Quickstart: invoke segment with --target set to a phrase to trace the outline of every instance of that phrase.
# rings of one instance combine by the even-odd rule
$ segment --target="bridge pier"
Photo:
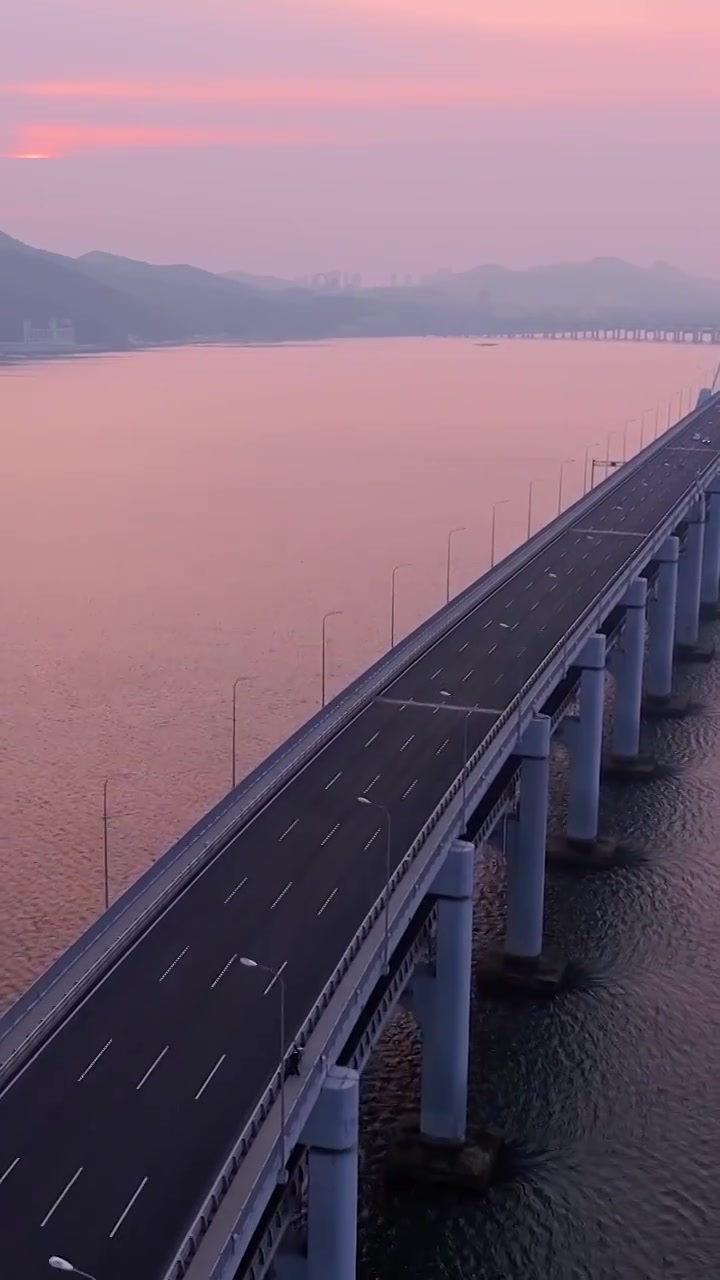
[[[475,851],[473,843],[456,840],[431,890],[438,903],[434,964],[415,971],[403,1003],[412,1010],[422,1030],[421,1114],[403,1118],[389,1162],[389,1174],[398,1178],[441,1183],[482,1191],[488,1185],[502,1139],[477,1129],[467,1134],[467,1103],[470,1042],[470,1007],[472,964],[473,898]]]
[[[655,557],[659,567],[654,590],[648,605],[648,648],[645,675],[645,699],[644,708],[647,714],[659,716],[683,714],[687,709],[687,699],[673,694],[672,687],[675,621],[677,602],[679,559],[679,537],[671,536],[665,540]]]
[[[625,619],[619,648],[611,654],[610,668],[615,680],[614,723],[612,754],[606,764],[604,772],[610,777],[647,778],[653,776],[656,766],[652,757],[640,755],[640,737],[647,598],[647,580],[638,577],[629,587],[622,602],[625,608]]]
[[[564,838],[548,840],[547,857],[558,865],[590,866],[609,863],[616,851],[616,841],[598,837],[600,786],[604,708],[606,653],[606,638],[601,632],[591,636],[574,665],[581,668],[579,715],[565,717],[558,736],[569,751],[567,832]]]
[[[536,715],[526,729],[516,753],[522,758],[518,814],[507,821],[506,862],[507,885],[506,928],[504,954],[492,953],[479,960],[478,977],[482,985],[550,994],[560,987],[566,968],[565,962],[543,955],[544,901],[551,725],[549,716]]]
[[[334,1065],[329,1070],[303,1134],[302,1142],[309,1146],[306,1239],[290,1242],[298,1246],[292,1251],[281,1249],[273,1262],[274,1280],[356,1280],[358,1175],[359,1097],[359,1072]]]
[[[701,645],[699,641],[699,627],[702,572],[705,532],[705,502],[702,496],[692,506],[687,517],[688,527],[684,551],[680,554],[676,619],[675,628],[675,648],[677,659],[686,661],[709,660],[713,655],[713,647]]]
[[[701,596],[701,614],[710,617],[717,617],[720,597],[720,484],[716,479],[710,485],[706,493],[708,512],[705,532],[702,567]]]

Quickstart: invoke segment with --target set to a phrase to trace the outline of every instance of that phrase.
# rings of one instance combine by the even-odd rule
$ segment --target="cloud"
[[[191,127],[167,125],[156,126],[53,121],[22,124],[15,133],[5,158],[24,159],[45,159],[62,157],[90,151],[99,152],[122,149],[218,147],[222,146],[248,148],[309,146],[333,141],[330,132],[301,128],[274,128],[246,126],[205,126]]]

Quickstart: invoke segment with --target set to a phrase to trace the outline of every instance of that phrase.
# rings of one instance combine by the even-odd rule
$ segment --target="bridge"
[[[52,1254],[100,1280],[225,1280],[266,1275],[349,1280],[355,1275],[359,1074],[398,1002],[414,1011],[422,1033],[422,1087],[417,1124],[400,1136],[395,1160],[406,1175],[486,1179],[496,1150],[495,1139],[466,1131],[474,867],[477,848],[505,831],[507,906],[505,949],[480,965],[486,980],[542,988],[562,982],[562,965],[542,953],[550,735],[560,733],[569,751],[567,834],[552,856],[604,861],[613,853],[597,829],[602,768],[646,777],[654,765],[640,753],[641,712],[681,713],[672,685],[673,662],[708,658],[699,638],[700,610],[717,611],[720,574],[720,397],[704,391],[697,408],[395,647],[264,762],[104,913],[0,1020],[0,1235],[7,1274],[41,1280]],[[611,757],[602,759],[606,670],[616,687]]]

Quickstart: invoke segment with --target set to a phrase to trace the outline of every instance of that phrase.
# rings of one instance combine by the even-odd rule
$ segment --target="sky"
[[[289,276],[334,269],[361,273],[368,281],[498,261],[514,267],[615,255],[646,264],[661,258],[683,268],[720,277],[720,77],[720,3],[712,0],[4,0],[0,69],[0,229],[39,246],[74,255],[96,248],[154,261],[187,261],[216,270],[236,269]]]

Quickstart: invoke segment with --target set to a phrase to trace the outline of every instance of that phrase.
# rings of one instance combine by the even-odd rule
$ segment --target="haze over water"
[[[344,611],[330,621],[329,692],[335,692],[389,643],[389,574],[394,563],[411,562],[398,576],[398,632],[404,632],[444,601],[446,533],[456,525],[452,587],[458,590],[488,565],[491,502],[512,497],[498,512],[498,550],[504,554],[525,535],[528,481],[536,476],[536,525],[557,510],[559,461],[567,458],[565,500],[579,495],[586,444],[604,457],[607,427],[618,427],[611,453],[621,451],[623,422],[646,411],[646,438],[672,394],[712,378],[713,352],[695,348],[531,343],[479,348],[471,342],[403,341],[266,349],[195,349],[18,367],[0,372],[4,464],[0,471],[0,537],[6,550],[0,693],[3,708],[0,939],[0,990],[6,1003],[92,918],[102,902],[102,780],[110,775],[112,889],[116,894],[230,783],[231,682],[239,676],[239,776],[315,709],[320,693],[320,618],[328,608]],[[475,1007],[470,1119],[497,1127],[511,1138],[514,1176],[481,1201],[388,1194],[379,1178],[386,1138],[416,1087],[416,1040],[411,1021],[397,1018],[365,1075],[362,1278],[569,1280],[688,1280],[717,1274],[720,1240],[716,1170],[720,1165],[718,847],[720,843],[720,665],[679,672],[679,681],[702,706],[691,719],[656,727],[653,744],[672,772],[657,783],[605,792],[605,822],[647,858],[606,875],[549,880],[547,938],[589,970],[584,987],[549,1005],[510,1006],[481,1002]],[[492,859],[481,869],[478,932],[485,942],[501,928],[502,877]]]

